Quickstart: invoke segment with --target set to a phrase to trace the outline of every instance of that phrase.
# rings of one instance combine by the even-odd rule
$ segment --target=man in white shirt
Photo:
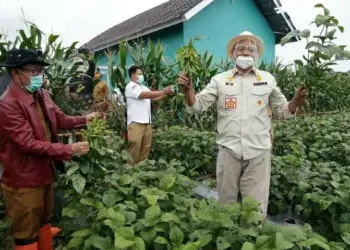
[[[217,187],[219,195],[219,201],[223,203],[237,202],[239,191],[243,197],[250,196],[261,202],[263,214],[267,214],[270,179],[271,149],[271,140],[269,132],[271,128],[271,120],[269,116],[269,107],[278,117],[293,117],[298,107],[305,103],[307,95],[306,89],[303,85],[298,88],[293,99],[288,102],[278,87],[275,79],[269,72],[258,70],[255,65],[264,50],[263,41],[249,32],[244,32],[229,42],[227,49],[228,55],[235,63],[234,69],[219,74],[213,77],[208,85],[199,93],[195,95],[190,79],[181,73],[179,83],[184,85],[186,105],[189,112],[202,112],[215,103],[217,104],[218,116],[217,131],[218,129],[217,143],[219,147],[217,162]]]
[[[128,69],[128,73],[131,80],[125,89],[125,94],[127,105],[127,118],[128,140],[128,150],[134,160],[129,161],[129,164],[133,165],[147,159],[150,152],[152,139],[151,116],[151,101],[160,101],[167,95],[173,92],[173,87],[169,86],[160,91],[152,91],[147,87],[143,85],[144,81],[144,77],[141,68],[137,66],[133,66]]]

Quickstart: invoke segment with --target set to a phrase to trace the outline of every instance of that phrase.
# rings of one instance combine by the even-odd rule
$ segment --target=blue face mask
[[[31,76],[30,79],[30,83],[27,87],[26,85],[25,87],[30,93],[32,93],[38,90],[42,87],[43,83],[43,76],[41,75],[37,75],[39,76]]]

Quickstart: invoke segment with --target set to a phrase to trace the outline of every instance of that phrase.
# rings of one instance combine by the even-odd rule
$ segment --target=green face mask
[[[38,90],[42,87],[43,83],[43,76],[41,75],[37,75],[39,76],[31,76],[30,79],[30,83],[27,87],[26,85],[25,87],[30,93],[32,93]]]

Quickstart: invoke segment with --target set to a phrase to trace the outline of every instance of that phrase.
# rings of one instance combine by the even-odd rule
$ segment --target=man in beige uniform
[[[184,86],[187,109],[191,113],[204,111],[215,102],[217,104],[218,114],[218,123],[217,128],[218,132],[217,141],[219,148],[217,163],[217,185],[219,196],[219,201],[223,203],[237,202],[239,191],[243,197],[251,196],[261,202],[263,213],[266,217],[268,203],[270,179],[271,151],[271,141],[269,131],[271,127],[271,120],[269,116],[269,106],[277,116],[286,118],[293,116],[299,106],[305,102],[307,93],[303,86],[299,87],[294,98],[289,103],[277,86],[275,79],[270,73],[256,69],[255,65],[263,50],[263,41],[249,32],[243,32],[228,43],[227,50],[228,54],[236,64],[235,69],[221,73],[213,77],[204,90],[195,95],[191,82],[185,75],[181,74],[178,82]]]

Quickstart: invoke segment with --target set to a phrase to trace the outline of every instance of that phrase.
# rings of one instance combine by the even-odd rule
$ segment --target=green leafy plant
[[[339,114],[308,117],[287,121],[280,121],[276,124],[274,150],[274,156],[272,170],[269,212],[275,213],[285,211],[290,207],[294,213],[300,216],[302,220],[306,221],[312,225],[314,229],[327,237],[338,241],[345,240],[349,232],[347,216],[350,210],[349,195],[347,191],[350,187],[350,176],[348,172],[348,167],[350,163],[349,153],[350,148],[348,131],[350,119],[348,112]]]
[[[76,52],[76,46],[79,42],[75,42],[66,48],[60,40],[59,42],[59,35],[53,34],[46,35],[33,23],[26,21],[25,22],[27,30],[23,29],[18,30],[18,33],[14,41],[9,41],[0,33],[0,62],[4,62],[6,60],[8,51],[14,48],[41,49],[45,58],[51,65],[45,69],[44,73],[48,80],[48,89],[51,93],[54,101],[67,113],[71,114],[77,112],[72,107],[72,102],[68,100],[65,94],[65,90],[70,79],[78,75],[77,69],[79,65],[72,63],[76,57],[83,58],[81,55]],[[5,69],[0,69],[0,74],[6,74]]]
[[[190,39],[188,43],[187,44],[182,46],[182,48],[179,48],[176,55],[176,59],[180,69],[186,75],[191,79],[193,84],[197,84],[196,83],[197,72],[200,66],[200,56],[194,45],[195,40],[196,41],[200,39],[198,38],[194,38],[196,39]]]
[[[336,86],[342,82],[333,81],[340,77],[344,79],[342,74],[334,74],[330,66],[334,65],[338,57],[348,58],[350,57],[350,53],[344,45],[339,46],[335,44],[336,37],[335,36],[338,31],[344,32],[344,27],[339,25],[339,20],[332,16],[329,10],[321,4],[318,4],[314,7],[323,9],[323,14],[318,14],[313,22],[320,30],[320,32],[312,37],[314,39],[310,41],[311,35],[310,30],[306,29],[302,31],[296,30],[289,33],[284,37],[282,39],[281,44],[284,45],[291,39],[296,36],[304,38],[306,41],[307,56],[303,56],[303,60],[296,60],[295,63],[302,74],[295,80],[300,84],[302,81],[306,86],[309,92],[311,109],[314,111],[323,111],[322,108],[331,106],[335,107],[331,103],[327,105],[323,102],[332,102],[332,98],[327,90],[338,87]],[[348,97],[349,93],[347,92],[344,96]],[[332,77],[328,77],[331,75],[335,75]],[[342,97],[342,95],[335,98]],[[316,100],[323,100],[321,102]]]
[[[76,188],[73,181],[73,189],[67,188],[68,202],[63,211],[63,234],[67,239],[66,248],[71,249],[197,249],[314,249],[343,249],[340,244],[329,242],[324,238],[313,231],[308,224],[304,228],[276,226],[265,220],[260,211],[259,203],[248,197],[243,199],[242,205],[237,203],[223,205],[218,203],[214,198],[206,199],[200,199],[193,197],[192,189],[194,185],[193,181],[182,174],[185,169],[180,162],[173,160],[169,162],[161,159],[145,161],[133,167],[126,165],[124,155],[104,150],[107,140],[99,136],[99,130],[104,122],[96,121],[85,132],[85,137],[91,144],[93,149],[85,159],[97,167],[98,171],[87,178],[85,188]],[[64,178],[71,182],[72,167],[70,168]],[[82,169],[76,169],[83,175]],[[101,168],[104,174],[98,174]],[[103,160],[108,158],[108,163]]]
[[[209,132],[201,132],[185,127],[174,127],[161,131],[156,131],[153,141],[153,146],[151,155],[153,159],[162,159],[169,161],[174,158],[180,159],[186,170],[185,173],[189,176],[194,176],[199,174],[197,173],[206,174],[215,172],[215,159],[217,151],[215,140],[215,133]]]
[[[129,51],[134,63],[142,68],[146,80],[149,86],[151,86],[152,80],[156,81],[158,87],[161,87],[162,82],[161,81],[163,72],[164,74],[165,67],[163,63],[164,56],[164,52],[165,48],[163,46],[160,42],[154,43],[149,39],[146,44],[145,41],[134,42],[129,46]]]

